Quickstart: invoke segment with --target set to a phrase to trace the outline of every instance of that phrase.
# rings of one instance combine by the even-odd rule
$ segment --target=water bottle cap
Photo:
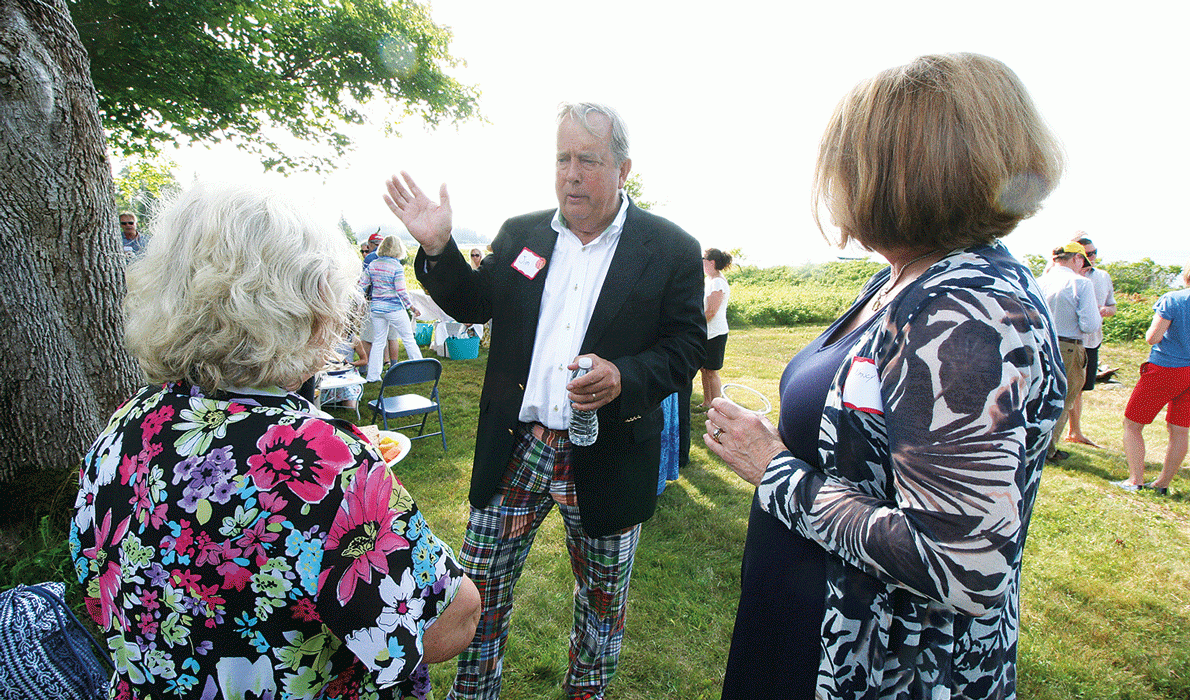
[[[593,364],[591,357],[580,357],[577,362],[580,369],[588,370],[592,368]]]

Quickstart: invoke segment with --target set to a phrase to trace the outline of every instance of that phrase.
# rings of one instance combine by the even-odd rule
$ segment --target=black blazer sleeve
[[[452,236],[431,270],[426,268],[428,262],[424,249],[419,248],[414,261],[415,276],[424,289],[444,311],[457,321],[463,323],[486,323],[491,317],[490,296],[485,292],[491,288],[490,271],[474,270],[463,256]]]

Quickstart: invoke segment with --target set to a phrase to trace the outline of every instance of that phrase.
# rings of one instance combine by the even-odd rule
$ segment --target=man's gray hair
[[[572,118],[593,135],[598,135],[590,120],[590,113],[598,113],[608,118],[611,127],[610,136],[610,147],[617,167],[629,159],[629,140],[626,124],[617,111],[607,105],[586,102],[576,103],[564,103],[560,104],[557,121],[559,125],[567,118]]]

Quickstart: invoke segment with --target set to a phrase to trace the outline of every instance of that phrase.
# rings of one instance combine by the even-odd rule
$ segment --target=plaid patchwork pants
[[[592,538],[583,533],[570,465],[570,446],[564,431],[538,430],[540,437],[535,436],[532,425],[522,425],[509,466],[494,498],[484,509],[472,508],[460,558],[464,570],[478,586],[483,606],[481,621],[471,645],[459,656],[457,675],[448,699],[498,699],[500,691],[502,666],[513,603],[513,590],[539,527],[556,502],[563,520],[574,579],[574,618],[569,647],[570,667],[564,684],[569,699],[601,699],[616,670],[625,625],[629,584],[635,550],[639,541],[640,524],[606,537]]]

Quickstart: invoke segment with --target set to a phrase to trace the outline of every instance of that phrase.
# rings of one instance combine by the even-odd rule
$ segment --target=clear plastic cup
[[[721,397],[743,410],[759,415],[766,415],[772,411],[771,402],[760,392],[750,387],[736,383],[727,383],[722,386]]]

